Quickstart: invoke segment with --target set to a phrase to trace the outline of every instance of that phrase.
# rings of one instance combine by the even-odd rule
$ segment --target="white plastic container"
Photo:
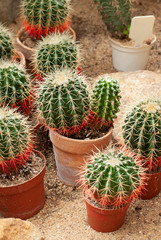
[[[144,70],[147,64],[150,50],[152,45],[156,40],[156,36],[154,34],[154,38],[150,45],[144,44],[143,46],[139,47],[127,46],[123,45],[119,42],[111,38],[109,38],[111,44],[112,50],[112,59],[114,68],[118,71],[131,71]]]

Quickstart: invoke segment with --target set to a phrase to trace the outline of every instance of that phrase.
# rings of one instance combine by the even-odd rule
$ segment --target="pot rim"
[[[23,53],[16,49],[14,49],[14,55],[18,55],[19,58],[20,56],[20,64],[24,67],[25,67],[26,61],[24,56]]]
[[[33,150],[33,152],[38,153],[36,154],[40,155],[40,158],[41,156],[44,162],[44,164],[42,168],[38,173],[38,174],[35,175],[30,179],[21,183],[13,185],[7,186],[0,186],[0,189],[9,189],[15,187],[13,188],[20,186],[21,186],[30,182],[35,178],[36,178],[41,174],[42,174],[44,170],[45,172],[46,164],[46,159],[44,155],[40,152],[36,150]]]

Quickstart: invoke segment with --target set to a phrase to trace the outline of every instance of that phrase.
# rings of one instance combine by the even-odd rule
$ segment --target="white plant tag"
[[[135,41],[135,46],[137,47],[142,46],[144,41],[149,39],[151,36],[153,32],[153,29],[155,18],[153,15],[148,15],[150,16],[139,16],[132,18],[130,30],[129,37],[133,40]]]

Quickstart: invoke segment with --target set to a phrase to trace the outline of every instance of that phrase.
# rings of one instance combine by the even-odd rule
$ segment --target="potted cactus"
[[[44,179],[46,160],[42,154],[34,150],[34,145],[32,133],[30,124],[25,116],[19,113],[15,113],[13,109],[11,109],[4,107],[0,109],[0,143],[1,141],[0,150],[0,154],[1,158],[0,165],[0,211],[4,217],[17,217],[22,219],[26,219],[31,217],[41,210],[44,205],[45,199],[43,177]]]
[[[75,38],[75,34],[74,30],[70,27],[69,28],[70,22],[70,14],[71,10],[70,5],[70,1],[68,0],[44,0],[46,1],[38,0],[40,1],[34,0],[22,0],[22,16],[23,28],[21,28],[17,35],[17,43],[19,48],[24,54],[26,58],[26,59],[30,60],[32,55],[34,52],[34,48],[30,46],[25,45],[27,41],[25,42],[25,38],[30,38],[30,43],[32,40],[33,44],[35,44],[35,40],[38,40],[42,38],[42,37],[46,37],[49,33],[54,32],[62,32],[68,28],[71,32],[74,38]]]
[[[12,63],[8,61],[0,61],[0,80],[1,78],[0,85],[0,99],[1,101],[0,106],[9,106],[13,108],[15,108],[22,113],[25,114],[29,115],[31,109],[32,103],[32,96],[30,93],[30,88],[29,77],[22,66],[22,65],[16,63]]]
[[[69,33],[55,33],[48,36],[38,43],[32,62],[38,79],[42,79],[45,75],[49,74],[55,70],[57,68],[68,67],[72,69],[77,69],[80,64],[80,50],[79,45],[75,43],[75,42],[71,37]]]
[[[160,192],[161,188],[161,129],[161,122],[160,118],[161,110],[161,101],[159,100],[149,99],[141,102],[137,105],[127,114],[123,128],[123,135],[124,141],[126,145],[129,149],[134,151],[139,157],[144,167],[147,168],[147,172],[149,179],[145,182],[147,183],[146,191],[142,196],[143,199],[149,199],[155,196]]]
[[[116,112],[118,111],[120,95],[119,87],[116,81],[109,78],[100,80],[95,85],[92,97],[91,97],[88,89],[88,85],[85,81],[83,75],[78,75],[76,72],[69,69],[58,69],[46,77],[38,89],[37,94],[37,99],[39,118],[49,130],[50,139],[53,145],[59,178],[68,185],[75,185],[77,184],[79,168],[87,158],[88,154],[92,153],[93,150],[104,149],[109,144],[112,132],[113,120],[116,116]],[[94,132],[97,135],[90,140],[89,135]],[[93,106],[93,101],[98,103],[97,108]],[[99,135],[102,129],[103,134]]]
[[[145,17],[141,16],[136,28],[133,19],[131,19],[131,15],[132,9],[131,0],[94,0],[98,7],[99,12],[102,16],[102,18],[105,23],[110,34],[109,38],[112,49],[112,57],[113,65],[117,71],[132,71],[141,70],[145,69],[148,59],[151,46],[156,41],[156,37],[152,33],[148,36],[148,32],[152,26],[150,26],[154,24],[154,16],[147,16],[149,17],[153,17],[152,20],[153,24],[150,22],[144,23]],[[145,33],[145,39],[138,44],[137,44],[136,40],[142,38]],[[132,32],[134,28],[138,30],[134,33],[134,37]],[[139,30],[138,29],[141,24],[142,26],[142,30]],[[148,30],[147,24],[150,28]],[[143,18],[143,23],[142,21]],[[146,34],[147,31],[147,36]]]
[[[122,226],[128,208],[133,198],[138,197],[140,193],[144,187],[144,170],[139,164],[136,159],[133,162],[132,158],[132,154],[127,153],[129,152],[124,153],[124,149],[118,149],[114,148],[107,148],[104,152],[100,152],[91,156],[89,162],[84,165],[81,174],[81,182],[83,189],[84,197],[86,205],[87,210],[88,222],[91,227],[95,230],[101,232],[110,232],[115,231]]]

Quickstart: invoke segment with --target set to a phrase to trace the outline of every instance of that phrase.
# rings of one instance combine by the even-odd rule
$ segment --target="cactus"
[[[35,70],[39,71],[41,75],[45,75],[50,73],[57,68],[66,67],[72,68],[76,68],[79,62],[80,54],[79,48],[78,46],[70,36],[69,34],[64,33],[62,34],[52,34],[42,40],[44,41],[39,42],[37,49],[37,51],[33,60],[33,62],[35,66]]]
[[[96,201],[103,207],[114,207],[118,208],[131,201],[135,197],[139,196],[142,189],[144,189],[144,181],[145,177],[144,170],[137,162],[138,161],[133,161],[132,156],[126,155],[125,154],[123,149],[118,150],[112,148],[92,156],[91,159],[84,167],[85,168],[81,174],[81,180],[84,190],[85,197],[89,198]]]
[[[33,38],[39,39],[43,36],[44,37],[48,35],[48,33],[56,31],[62,32],[66,29],[68,28],[69,23],[70,7],[69,0],[23,0],[22,4],[22,8],[23,24],[25,28]]]
[[[154,170],[161,166],[161,115],[160,117],[161,111],[161,101],[157,100],[149,99],[148,100],[141,102],[136,106],[132,109],[132,111],[126,116],[125,123],[123,127],[123,135],[124,141],[128,148],[129,148],[135,151],[141,158],[145,166],[149,167],[150,170]]]
[[[6,27],[4,27],[1,23],[0,26],[0,59],[11,59],[11,58],[13,54],[13,48],[12,39],[12,35]]]
[[[98,7],[98,9],[102,16],[102,18],[105,23],[106,24],[108,29],[112,35],[113,36],[119,38],[127,38],[129,34],[130,25],[131,23],[131,4],[129,0],[94,0]]]
[[[11,171],[15,170],[19,167],[24,165],[28,159],[29,155],[32,150],[33,146],[30,127],[26,118],[22,115],[18,113],[15,113],[13,109],[10,109],[6,107],[2,108],[0,108],[0,144],[0,172],[3,173],[7,173]]]
[[[111,125],[113,123],[113,119],[117,117],[116,113],[119,111],[120,99],[121,97],[119,93],[120,93],[119,84],[118,86],[117,80],[113,80],[112,78],[108,77],[106,78],[101,78],[95,85],[93,91],[91,105],[91,109],[93,113],[96,113],[96,117],[95,121],[98,122],[98,123],[100,127],[105,124]]]
[[[15,63],[11,63],[6,61],[1,61],[0,64],[0,99],[1,105],[8,105],[12,107],[16,107],[24,113],[29,113],[31,102],[30,90],[29,77],[25,72],[25,71],[21,65]]]
[[[40,86],[40,90],[39,88],[37,92],[38,96],[38,106],[40,117],[44,120],[45,124],[48,128],[53,128],[58,131],[64,133],[77,132],[82,126],[84,119],[88,113],[89,107],[89,96],[86,85],[84,82],[83,76],[78,75],[74,72],[68,69],[64,69],[62,70],[57,70],[50,75],[46,77],[44,82]]]

